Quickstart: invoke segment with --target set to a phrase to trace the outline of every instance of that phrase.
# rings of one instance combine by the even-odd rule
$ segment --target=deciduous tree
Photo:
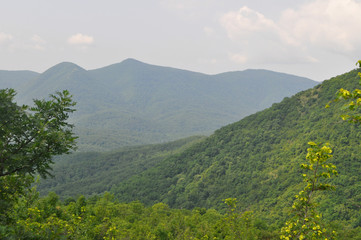
[[[39,174],[43,177],[49,176],[53,156],[68,153],[75,148],[75,137],[72,130],[73,125],[68,123],[69,114],[74,111],[73,106],[75,105],[68,91],[58,92],[50,96],[50,100],[34,100],[34,105],[30,107],[26,105],[19,106],[14,100],[16,92],[12,89],[2,89],[0,92],[0,225],[8,221],[8,213],[16,199],[23,194],[33,181],[33,176]]]
[[[320,239],[324,240],[331,239],[333,232],[331,233],[327,230],[321,220],[321,214],[318,213],[316,209],[317,204],[314,201],[315,192],[334,189],[336,187],[322,180],[328,179],[337,174],[336,166],[329,162],[329,160],[332,156],[332,150],[327,144],[321,147],[320,145],[313,142],[309,142],[310,148],[307,149],[308,152],[306,158],[308,162],[300,165],[302,169],[308,170],[308,172],[303,174],[304,181],[306,185],[303,190],[296,195],[292,208],[292,217],[281,230],[281,239],[289,240],[294,239]]]

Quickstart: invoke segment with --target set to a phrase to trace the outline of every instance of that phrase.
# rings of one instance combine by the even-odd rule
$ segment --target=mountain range
[[[191,142],[187,147],[177,151],[173,148],[165,154],[150,160],[154,164],[143,169],[142,159],[152,159],[146,153],[152,149],[167,149],[166,145],[153,146],[148,149],[127,149],[131,151],[124,155],[124,151],[91,159],[91,163],[81,160],[82,156],[78,155],[79,161],[72,159],[72,163],[82,163],[81,165],[71,164],[64,164],[63,160],[55,164],[54,171],[57,180],[40,185],[43,193],[51,189],[64,196],[70,196],[76,192],[86,194],[79,186],[82,179],[75,179],[78,171],[90,172],[93,166],[103,166],[93,175],[85,175],[83,180],[108,176],[111,171],[102,169],[111,169],[115,162],[126,161],[133,173],[118,181],[111,184],[103,183],[103,190],[110,190],[120,202],[129,202],[138,200],[148,205],[163,202],[174,208],[182,208],[193,209],[197,207],[222,209],[223,199],[234,197],[238,199],[242,210],[253,210],[263,219],[276,229],[282,225],[289,212],[294,197],[302,188],[302,170],[299,166],[305,161],[309,141],[321,143],[329,143],[333,150],[333,161],[340,175],[329,183],[336,185],[336,191],[323,195],[316,194],[316,200],[325,218],[331,221],[339,221],[354,227],[361,226],[361,178],[359,173],[361,168],[361,126],[345,122],[339,117],[343,112],[341,103],[334,103],[326,110],[325,105],[335,98],[338,89],[343,88],[351,90],[358,87],[359,78],[358,69],[325,81],[311,89],[304,91],[273,105],[269,108],[246,117],[239,121],[216,130],[211,136]],[[97,182],[90,183],[85,189],[93,189]],[[52,187],[43,187],[48,183]],[[127,156],[133,156],[130,160]],[[74,173],[70,177],[68,173]]]
[[[55,65],[41,74],[30,71],[0,71],[0,88],[12,87],[18,92],[17,99],[19,103],[28,103],[35,98],[43,98],[56,91],[67,89],[73,95],[77,105],[71,120],[75,125],[75,131],[79,136],[78,145],[80,151],[100,151],[116,149],[122,146],[136,145],[165,142],[194,135],[208,135],[220,127],[238,120],[250,114],[261,110],[286,97],[316,85],[316,82],[306,78],[264,70],[248,70],[210,75],[172,68],[151,65],[132,59],[127,59],[122,62],[94,70],[86,70],[73,63],[65,62]]]
[[[289,213],[293,198],[303,187],[301,165],[305,160],[309,141],[320,143],[329,143],[334,152],[332,161],[338,168],[339,176],[331,182],[336,186],[336,191],[323,195],[316,194],[315,198],[325,218],[331,221],[347,222],[351,226],[356,227],[361,226],[361,178],[359,173],[361,168],[361,150],[360,146],[361,126],[345,122],[339,117],[343,113],[341,103],[334,103],[327,110],[324,106],[336,97],[336,92],[341,88],[352,90],[358,87],[359,77],[357,73],[358,69],[326,81],[311,89],[304,91],[273,105],[269,108],[246,117],[236,123],[230,124],[219,129],[211,136],[193,145],[180,153],[169,156],[155,166],[135,175],[113,187],[112,191],[121,202],[127,202],[139,200],[149,205],[159,202],[164,202],[175,208],[185,208],[192,209],[196,207],[215,208],[222,208],[222,199],[233,197],[237,198],[243,210],[255,210],[261,218],[268,219],[269,224],[278,229]]]
[[[279,89],[285,91],[292,85],[282,84],[282,78],[277,78],[279,84],[274,86],[274,80],[264,80],[271,76],[283,76],[285,82],[291,76],[262,70],[250,70],[213,75],[208,75],[169,68],[149,65],[130,59],[118,64],[99,69],[87,71],[72,63],[60,63],[42,74],[30,72],[22,72],[27,79],[18,85],[19,101],[28,101],[32,96],[54,91],[63,86],[73,89],[74,98],[78,94],[78,115],[72,118],[79,132],[88,125],[88,135],[96,137],[96,130],[102,132],[102,127],[118,134],[117,125],[106,121],[111,115],[118,120],[128,113],[148,113],[154,107],[157,123],[170,114],[184,111],[184,107],[197,109],[199,96],[203,92],[208,102],[198,112],[208,112],[209,119],[203,120],[205,125],[214,119],[209,112],[209,101],[219,107],[216,103],[218,98],[223,104],[232,99],[238,107],[247,105],[231,97],[232,90],[254,102],[253,109],[267,102],[270,107],[247,116],[236,122],[221,127],[208,137],[193,137],[168,143],[140,146],[126,147],[105,153],[101,152],[76,153],[62,158],[55,159],[54,171],[55,179],[41,181],[39,188],[42,194],[52,190],[64,197],[73,197],[77,194],[91,195],[109,191],[121,202],[140,201],[147,205],[163,202],[174,208],[194,209],[198,207],[222,209],[223,199],[234,197],[238,199],[240,208],[244,211],[251,210],[272,229],[279,229],[288,215],[294,197],[302,188],[302,170],[299,166],[304,162],[307,151],[307,142],[329,143],[333,150],[333,161],[339,172],[339,176],[328,183],[336,184],[336,190],[327,194],[315,194],[315,201],[326,220],[355,228],[361,226],[361,178],[359,173],[361,168],[361,126],[345,122],[339,117],[343,112],[341,103],[333,103],[327,110],[324,106],[334,99],[339,88],[351,89],[358,88],[360,68],[343,74],[289,97],[285,97],[281,102],[272,104],[266,90]],[[233,89],[223,87],[225,82],[228,87],[233,83],[246,83],[250,79],[255,89],[246,91],[241,86],[233,85]],[[12,85],[15,89],[20,78],[10,72],[0,72],[0,76],[12,76]],[[152,125],[143,124],[144,132],[154,129]],[[202,92],[190,87],[197,83],[197,88],[203,87]],[[156,101],[165,95],[168,101],[162,102]],[[90,145],[94,149],[105,150],[97,145]],[[170,80],[171,76],[178,76],[180,80]],[[166,128],[177,124],[164,123]],[[241,75],[247,75],[246,81],[241,80]],[[137,123],[135,116],[128,122]],[[139,133],[135,138],[143,136],[140,128]],[[101,103],[102,93],[107,93]],[[111,91],[118,89],[118,96]],[[231,108],[224,104],[223,110]],[[123,93],[119,88],[128,89]],[[217,96],[213,103],[212,96]],[[118,104],[125,108],[117,108]],[[224,116],[219,113],[214,116]],[[101,134],[97,140],[102,139]],[[191,113],[188,117],[194,117]],[[114,116],[111,111],[115,110]]]

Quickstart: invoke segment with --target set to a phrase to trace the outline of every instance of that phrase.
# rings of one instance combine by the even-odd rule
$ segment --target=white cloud
[[[234,54],[230,53],[229,56],[230,59],[234,62],[240,64],[244,64],[246,63],[248,59],[247,60],[247,56],[241,54],[233,53]]]
[[[275,24],[272,20],[268,19],[262,14],[251,9],[245,6],[238,11],[234,12],[230,12],[224,15],[221,20],[222,24],[227,31],[228,37],[233,40],[246,39],[249,34],[256,32],[265,32],[271,30],[277,30],[277,26]]]
[[[361,2],[353,0],[317,0],[302,6],[297,10],[290,9],[284,12],[279,23],[282,28],[286,31],[297,41],[301,44],[304,42],[312,46],[321,47],[341,53],[346,53],[360,48],[361,34],[360,35],[361,27]]]
[[[36,35],[33,35],[31,39],[32,41],[33,42],[37,44],[46,44],[46,41],[40,37],[41,36],[34,34]]]
[[[279,62],[317,62],[319,57],[316,52],[320,53],[320,50],[337,53],[345,56],[355,54],[355,52],[361,53],[361,2],[356,0],[315,0],[295,9],[291,9],[285,10],[277,21],[268,18],[261,13],[246,7],[224,14],[220,21],[226,32],[228,37],[238,48],[237,52],[230,54],[230,59],[235,62]]]
[[[203,29],[204,33],[208,36],[210,36],[214,34],[214,29],[210,27],[204,27]]]
[[[89,45],[93,43],[94,42],[94,38],[91,36],[86,35],[79,33],[68,38],[68,43],[74,45]]]
[[[38,50],[45,50],[44,44],[45,46],[46,42],[46,41],[38,35],[36,35],[36,34],[32,36],[31,40],[32,44],[32,48]]]
[[[45,50],[45,47],[46,41],[43,39],[38,35],[34,34],[34,35],[30,37],[28,36],[18,36],[12,40],[10,44],[8,44],[7,49],[12,52],[16,51],[20,51],[25,52],[34,50],[41,51]]]
[[[298,50],[294,50],[295,44],[293,40],[279,27],[277,23],[272,20],[267,18],[262,14],[247,7],[242,7],[239,11],[231,12],[224,15],[221,20],[221,24],[225,29],[229,38],[235,44],[234,48],[238,49],[237,52],[229,53],[229,59],[237,64],[252,63],[265,63],[269,62],[278,63],[291,60],[291,54],[294,59],[292,61],[304,62],[308,58],[305,54]]]
[[[0,43],[10,41],[14,38],[13,37],[11,34],[3,33],[5,32],[0,32]]]

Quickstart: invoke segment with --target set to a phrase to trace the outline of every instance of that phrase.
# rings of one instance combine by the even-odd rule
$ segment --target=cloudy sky
[[[58,63],[65,61],[76,63],[86,69],[93,69],[120,62],[127,58],[134,58],[147,63],[190,70],[209,74],[248,69],[266,69],[308,77],[320,81],[348,71],[355,68],[355,62],[361,58],[361,0],[202,0],[50,0],[0,0],[0,70],[30,70],[41,72]]]

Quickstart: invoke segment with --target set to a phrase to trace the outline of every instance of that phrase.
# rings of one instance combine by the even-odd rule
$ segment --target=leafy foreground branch
[[[361,114],[359,110],[361,106],[361,89],[355,89],[352,91],[347,90],[347,89],[342,88],[338,90],[337,94],[337,98],[332,101],[336,102],[341,101],[346,101],[342,108],[344,110],[348,110],[349,112],[350,113],[346,114],[341,115],[341,118],[350,122],[350,123],[354,123],[361,124]],[[360,69],[361,67],[361,60],[359,60],[356,64]],[[358,76],[360,77],[359,82],[361,86],[361,72],[358,72]],[[331,101],[330,103],[325,106],[327,108],[331,107],[330,106]]]
[[[308,170],[308,172],[302,175],[306,184],[303,190],[299,192],[300,193],[294,197],[296,198],[292,206],[292,212],[293,216],[291,220],[287,221],[285,225],[281,230],[281,234],[280,238],[288,240],[293,239],[319,239],[325,240],[332,239],[336,236],[336,231],[329,232],[322,223],[321,216],[316,210],[317,205],[314,201],[314,196],[317,191],[321,191],[334,190],[336,187],[322,180],[328,179],[338,174],[336,166],[327,161],[332,157],[332,151],[328,144],[321,147],[320,145],[313,142],[309,142],[310,148],[307,149],[308,152],[306,158],[308,162],[300,165],[302,169]]]
[[[58,92],[54,95],[50,95],[50,100],[34,100],[34,107],[30,107],[26,105],[18,106],[14,100],[15,92],[13,89],[1,89],[0,92],[0,239],[3,239],[1,234],[5,234],[7,225],[14,221],[10,216],[14,206],[20,197],[24,195],[29,188],[34,179],[33,176],[38,174],[45,178],[50,175],[52,156],[68,153],[75,148],[75,138],[72,130],[73,126],[67,122],[70,113],[74,111],[73,106],[75,105],[68,91]]]

